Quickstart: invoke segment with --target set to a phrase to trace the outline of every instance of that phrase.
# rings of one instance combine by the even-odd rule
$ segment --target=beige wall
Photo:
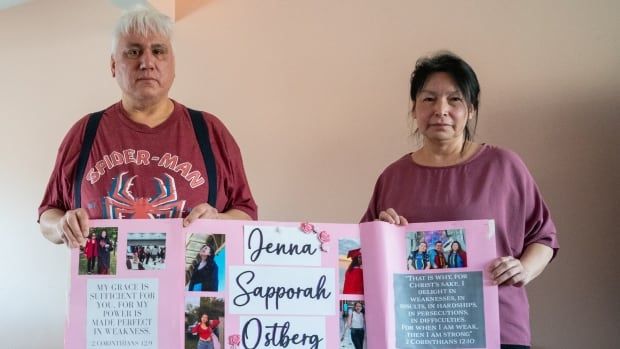
[[[534,348],[614,348],[620,340],[617,259],[611,248],[618,235],[619,162],[620,58],[620,1],[378,1],[328,0],[262,1],[215,0],[203,2],[178,22],[176,39],[177,77],[171,96],[190,106],[215,112],[227,125],[243,150],[247,172],[263,219],[300,221],[357,222],[366,206],[376,177],[385,166],[412,148],[407,135],[408,77],[417,56],[439,49],[449,49],[463,56],[477,71],[483,88],[478,140],[511,148],[521,154],[540,186],[560,231],[561,253],[541,278],[530,286]],[[63,134],[78,117],[116,102],[120,94],[108,70],[110,29],[120,10],[103,0],[39,0],[0,12],[0,130],[2,199],[0,203],[2,250],[0,254],[0,346],[10,348],[61,348],[68,275],[68,254],[64,248],[47,243],[38,233],[35,213]]]

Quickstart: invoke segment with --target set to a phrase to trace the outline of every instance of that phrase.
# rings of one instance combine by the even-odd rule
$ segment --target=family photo
[[[242,349],[227,337],[245,333],[242,326],[261,316],[263,335],[291,318],[289,331],[324,340],[316,348],[396,348],[463,339],[470,348],[529,349],[616,347],[616,291],[620,285],[615,268],[599,268],[601,258],[579,258],[584,246],[590,246],[593,231],[601,241],[613,241],[620,160],[611,153],[620,147],[617,91],[620,86],[620,1],[506,1],[476,0],[464,2],[379,1],[343,2],[321,1],[148,1],[140,0],[84,1],[0,0],[0,22],[3,50],[4,157],[7,198],[3,211],[11,250],[3,266],[1,337],[6,348],[110,349],[110,345],[142,349]],[[47,275],[45,297],[24,291],[23,274]],[[45,335],[29,335],[32,310],[46,314]],[[484,310],[484,324],[472,316],[475,303],[477,314]],[[432,338],[443,329],[457,334]],[[181,330],[181,310],[185,313],[185,328]]]
[[[85,242],[84,246],[80,246],[80,254],[78,274],[83,275],[97,274],[100,275],[116,275],[116,254],[115,249],[117,242],[118,231],[117,227],[89,228],[89,235]]]
[[[454,229],[452,230],[445,230],[418,232],[411,232],[406,235],[407,245],[407,270],[422,270],[452,268],[462,268],[467,267],[467,257],[465,241],[465,235],[463,229]]]

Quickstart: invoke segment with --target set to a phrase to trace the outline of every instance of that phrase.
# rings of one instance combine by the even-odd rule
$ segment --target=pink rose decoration
[[[311,233],[314,231],[314,227],[312,224],[305,222],[303,223],[301,223],[301,227],[300,228],[304,233],[309,234],[307,233]]]
[[[324,231],[322,231],[318,234],[318,238],[319,240],[322,244],[325,243],[329,242],[331,238],[328,232]]]
[[[236,335],[233,335],[229,336],[229,345],[234,346],[236,346],[240,344],[240,335],[234,334]]]

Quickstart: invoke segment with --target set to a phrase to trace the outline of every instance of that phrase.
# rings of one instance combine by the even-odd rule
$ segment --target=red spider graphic
[[[119,176],[115,183],[111,196],[105,197],[105,210],[108,217],[120,219],[125,218],[132,218],[136,219],[145,218],[169,218],[180,217],[186,200],[177,201],[178,197],[174,178],[168,174],[163,175],[167,177],[166,181],[155,177],[154,179],[159,190],[159,194],[149,198],[142,197],[135,199],[130,189],[137,175],[125,180],[122,178],[129,172],[123,172]]]

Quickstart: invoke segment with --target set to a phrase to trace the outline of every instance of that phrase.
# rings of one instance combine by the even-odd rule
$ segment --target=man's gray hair
[[[170,40],[172,39],[174,23],[171,18],[159,12],[150,5],[139,4],[134,7],[124,12],[118,20],[115,27],[112,40],[112,53],[115,53],[119,40],[122,36],[133,33],[145,36],[152,34],[160,35]]]

